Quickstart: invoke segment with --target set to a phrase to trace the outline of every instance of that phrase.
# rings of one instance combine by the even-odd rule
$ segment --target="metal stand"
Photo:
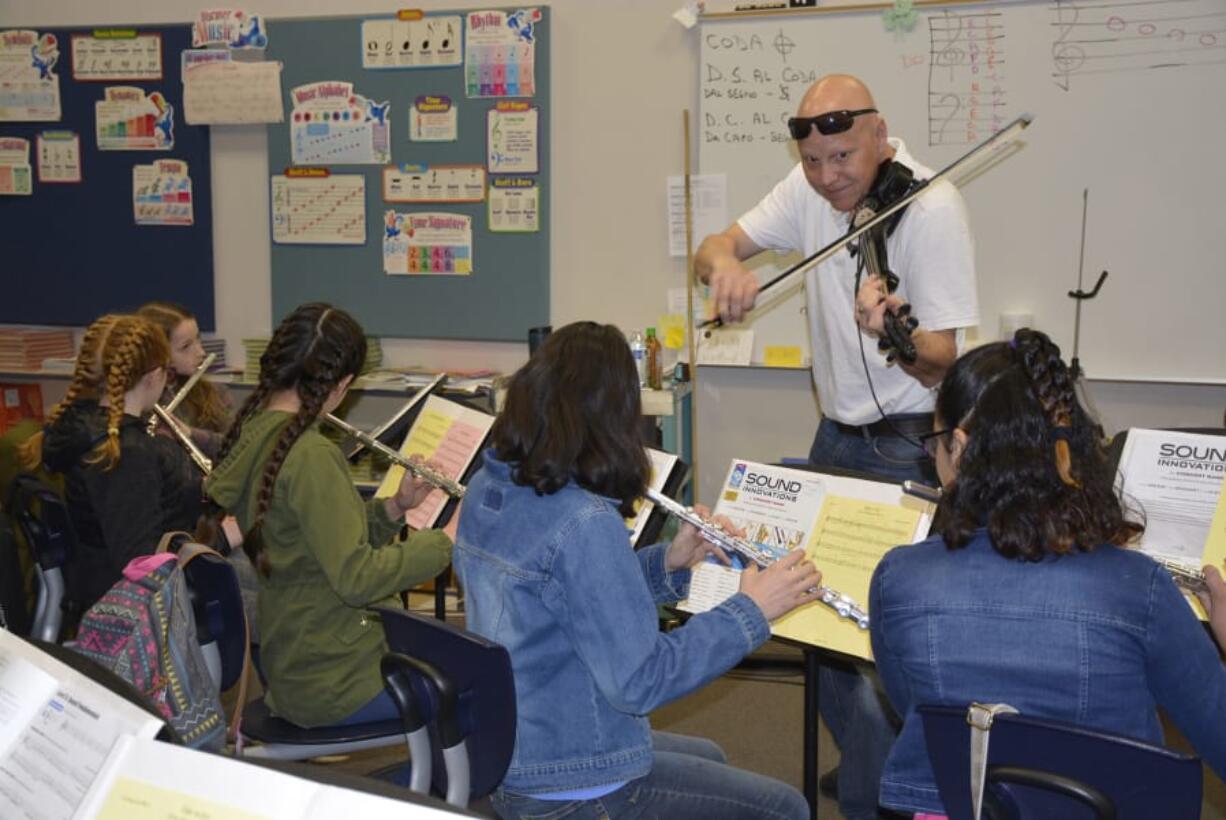
[[[1075,300],[1075,322],[1073,352],[1070,362],[1070,374],[1075,384],[1083,376],[1079,360],[1079,344],[1082,302],[1096,297],[1109,273],[1104,269],[1090,292],[1082,290],[1085,249],[1086,222],[1088,206],[1088,188],[1083,190],[1083,214],[1081,236],[1081,250],[1078,275],[1078,288],[1068,292],[1068,296]]]

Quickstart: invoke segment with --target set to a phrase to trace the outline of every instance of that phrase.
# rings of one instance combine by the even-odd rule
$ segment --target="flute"
[[[1193,593],[1208,592],[1203,571],[1167,558],[1155,558],[1170,574],[1176,585],[1185,591]]]
[[[432,393],[447,377],[447,373],[439,373],[432,381],[421,388],[385,422],[368,434],[371,438],[378,439],[389,429],[399,421]],[[365,444],[360,439],[355,439],[357,445],[350,448],[345,454],[347,458],[351,459],[360,453]]]
[[[216,354],[210,352],[167,404],[163,408],[169,413],[173,413],[179,404],[185,399],[187,395],[216,359]],[[151,417],[147,427],[147,433],[151,436],[155,434],[159,415],[155,414]]]
[[[367,447],[378,452],[382,455],[432,486],[441,490],[450,496],[459,499],[463,497],[466,491],[464,486],[424,464],[420,464],[412,461],[382,442],[330,413],[321,416],[324,420],[363,443]]]
[[[190,432],[184,429],[181,422],[165,407],[154,404],[153,411],[155,419],[160,418],[168,427],[188,452],[192,459],[206,476],[210,474],[213,466],[211,460],[195,445],[190,436]]]
[[[649,487],[645,493],[648,499],[670,514],[698,528],[706,539],[726,550],[734,552],[762,567],[766,567],[778,560],[772,553],[746,540],[734,537],[717,524],[702,519],[692,508],[686,507]],[[808,591],[817,593],[818,601],[830,608],[842,618],[852,621],[861,629],[869,628],[869,616],[852,598],[829,587],[819,586]]]

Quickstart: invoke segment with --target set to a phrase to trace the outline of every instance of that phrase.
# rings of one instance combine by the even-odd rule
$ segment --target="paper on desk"
[[[754,331],[747,329],[720,328],[704,330],[698,336],[697,364],[748,366],[751,362],[754,343]]]
[[[725,174],[690,175],[692,234],[695,249],[705,236],[721,232],[729,226],[727,211],[727,178]],[[673,174],[667,178],[668,221],[670,256],[683,257],[687,255],[685,209],[685,177]]]
[[[729,517],[754,542],[780,555],[802,545],[823,575],[822,583],[848,596],[864,609],[868,606],[868,588],[874,568],[887,550],[925,537],[930,521],[930,505],[902,493],[898,484],[863,480],[742,461],[734,459],[714,511]],[[868,633],[820,603],[814,603],[772,623],[772,634],[868,659],[872,657]],[[698,613],[716,606],[739,589],[739,571],[704,562],[693,570],[689,597],[679,608]]]
[[[880,486],[883,499],[892,495],[893,501],[871,500],[831,495],[827,497],[819,519],[805,550],[822,574],[822,584],[851,597],[863,608],[867,609],[869,586],[873,572],[885,553],[896,546],[913,543],[918,536],[922,516],[919,507],[904,508],[898,505],[898,485],[862,481],[867,491]],[[847,627],[831,609],[821,605],[810,605],[791,613],[773,624],[772,634],[810,643],[819,635],[822,647],[867,659],[872,657],[868,630]]]
[[[160,720],[7,631],[0,630],[0,755],[0,817],[35,817],[41,820],[67,820],[73,816],[118,738],[130,735],[152,737],[162,725]]]
[[[1203,558],[1209,558],[1207,549],[1220,505],[1226,456],[1226,437],[1134,428],[1129,431],[1117,478],[1117,491],[1126,503],[1144,510],[1146,527],[1138,547],[1144,552],[1198,566]],[[1214,543],[1226,542],[1226,523],[1220,523]],[[1226,544],[1222,544],[1217,558],[1226,557]]]

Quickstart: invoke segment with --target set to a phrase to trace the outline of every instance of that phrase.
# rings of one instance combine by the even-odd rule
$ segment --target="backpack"
[[[179,558],[166,552],[172,533],[166,534],[154,555],[136,558],[125,567],[123,577],[83,617],[73,649],[119,675],[145,694],[190,747],[219,750],[225,743],[226,727],[217,685],[210,674],[197,639],[197,628],[183,567],[191,558]]]

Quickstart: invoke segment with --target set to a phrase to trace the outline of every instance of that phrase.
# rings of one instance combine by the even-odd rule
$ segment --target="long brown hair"
[[[262,475],[258,491],[256,516],[244,537],[244,550],[263,575],[268,576],[269,568],[261,532],[263,521],[271,502],[276,479],[290,449],[302,434],[319,416],[329,394],[345,377],[358,375],[366,354],[366,340],[360,325],[346,312],[322,303],[303,304],[281,322],[261,358],[259,383],[240,410],[220,449],[218,463],[223,461],[241,435],[242,427],[251,416],[263,407],[274,392],[293,388],[301,402],[298,412],[281,430]]]
[[[618,500],[621,513],[632,516],[634,502],[643,494],[651,471],[641,432],[641,400],[636,370],[626,339],[615,326],[578,321],[554,332],[512,378],[503,408],[490,434],[497,457],[511,465],[514,482],[534,488],[540,494],[553,494],[571,481],[595,493]]]
[[[106,471],[114,467],[120,457],[119,429],[124,413],[124,396],[150,371],[169,363],[169,347],[165,336],[157,326],[139,316],[110,314],[97,319],[86,331],[76,362],[73,378],[63,400],[56,405],[49,414],[46,427],[51,427],[76,400],[98,393],[108,399],[106,435],[85,460],[89,463],[100,463]],[[21,447],[21,459],[27,468],[33,469],[41,463],[44,433],[40,430]]]
[[[232,419],[231,411],[220,390],[206,378],[200,378],[184,399],[178,412],[193,426],[224,433],[228,430]],[[184,321],[196,321],[196,317],[183,305],[166,301],[151,301],[138,308],[137,314],[161,327],[169,343],[174,332]],[[175,390],[186,381],[187,376],[172,372],[169,386]]]

